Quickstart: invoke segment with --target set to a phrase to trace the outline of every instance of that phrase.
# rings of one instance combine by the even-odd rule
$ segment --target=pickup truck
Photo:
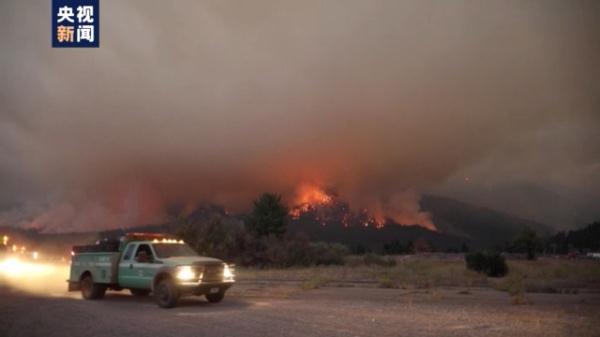
[[[119,240],[111,241],[100,241],[93,245],[73,246],[68,291],[81,291],[83,298],[91,300],[104,298],[105,291],[129,289],[133,296],[147,296],[152,293],[158,305],[164,308],[176,307],[180,295],[204,295],[210,303],[220,302],[224,297],[225,293],[234,283],[233,268],[222,261],[214,258],[200,256],[184,242],[164,235],[147,233],[129,233]]]

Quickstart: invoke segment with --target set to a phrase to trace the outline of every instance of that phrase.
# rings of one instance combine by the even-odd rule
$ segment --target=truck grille
[[[205,282],[222,282],[223,280],[223,275],[224,267],[221,263],[217,265],[206,265],[204,268],[203,276],[202,281]]]

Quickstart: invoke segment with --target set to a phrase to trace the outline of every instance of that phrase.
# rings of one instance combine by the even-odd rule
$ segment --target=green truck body
[[[204,295],[209,302],[218,302],[222,300],[226,291],[234,282],[232,267],[217,259],[199,256],[182,241],[168,238],[154,234],[137,234],[128,235],[118,242],[85,246],[75,246],[72,254],[70,274],[68,282],[70,291],[80,290],[85,299],[99,299],[103,297],[106,290],[117,290],[130,289],[133,295],[144,296],[152,293],[160,307],[174,307],[181,295]]]

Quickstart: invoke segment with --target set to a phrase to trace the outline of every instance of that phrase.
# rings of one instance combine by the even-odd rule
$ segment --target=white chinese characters
[[[77,30],[77,42],[79,42],[85,40],[92,42],[94,41],[94,26],[92,25],[80,25]]]
[[[93,23],[94,21],[93,17],[94,15],[94,10],[93,6],[78,6],[77,9],[77,18],[79,23]]]
[[[64,6],[58,7],[56,14],[56,41],[61,44],[78,42],[85,42],[94,43],[96,39],[94,6],[88,5],[76,6],[76,15],[73,7],[69,6]]]
[[[60,23],[66,20],[67,21],[73,23],[74,23],[74,18],[73,20],[74,15],[73,10],[71,7],[65,6],[64,7],[60,7],[57,14],[57,22]]]

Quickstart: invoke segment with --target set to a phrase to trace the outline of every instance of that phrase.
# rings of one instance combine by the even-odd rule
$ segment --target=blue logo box
[[[52,0],[52,47],[57,48],[95,48],[99,47],[100,32],[99,25],[100,16],[99,7],[99,0]]]

